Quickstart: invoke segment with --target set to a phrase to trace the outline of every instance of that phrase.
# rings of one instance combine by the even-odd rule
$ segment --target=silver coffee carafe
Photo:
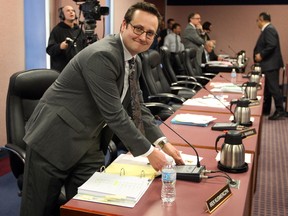
[[[218,136],[215,143],[215,149],[217,153],[219,151],[218,150],[217,146],[218,142],[221,138],[225,138],[221,148],[220,159],[218,163],[218,168],[223,171],[228,172],[236,173],[245,172],[248,170],[248,165],[245,161],[245,148],[242,142],[242,133],[238,131],[230,130],[232,131],[229,131],[225,134]]]

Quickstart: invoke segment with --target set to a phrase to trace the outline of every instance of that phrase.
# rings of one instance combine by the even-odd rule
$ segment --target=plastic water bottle
[[[231,72],[231,82],[235,84],[236,83],[236,79],[237,75],[235,68],[233,68]]]
[[[169,164],[162,168],[162,181],[161,198],[163,203],[171,203],[175,201],[176,195],[176,172],[172,163],[169,163]]]

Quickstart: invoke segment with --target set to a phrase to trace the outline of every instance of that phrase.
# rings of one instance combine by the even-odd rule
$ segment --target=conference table
[[[216,64],[212,61],[212,62],[201,65],[202,71],[205,73],[214,73],[216,74],[220,72],[224,72],[228,73],[232,71],[232,69],[234,69],[239,73],[244,73],[247,65],[248,63],[248,61],[246,61],[243,65],[239,66],[239,65],[234,63],[233,65],[229,65],[225,64],[224,65],[225,61],[222,62],[223,63],[222,65],[220,61],[219,63],[221,64]],[[235,61],[236,63],[236,59],[234,59]]]
[[[196,111],[192,112],[189,110],[184,110],[180,109],[171,116],[164,122],[166,124],[161,124],[160,128],[164,134],[173,145],[182,146],[187,146],[188,144],[180,137],[176,133],[183,137],[184,139],[197,148],[211,149],[215,149],[215,142],[217,137],[225,133],[224,131],[216,131],[211,129],[215,123],[232,122],[229,120],[233,115],[226,113],[211,113]],[[205,116],[209,115],[217,118],[206,127],[177,124],[171,123],[171,121],[176,115],[181,114],[193,114],[191,113]],[[258,153],[258,134],[242,139],[243,143],[245,147],[247,153]],[[255,128],[256,132],[258,133],[260,129],[260,122],[261,116],[253,116],[252,119],[254,119],[251,128]],[[219,140],[218,149],[222,148]],[[171,131],[174,130],[175,132]]]
[[[223,177],[204,179],[199,183],[180,180],[177,180],[176,185],[176,201],[171,205],[164,205],[161,200],[160,196],[161,190],[161,178],[156,178],[134,208],[130,208],[92,202],[84,201],[73,199],[69,201],[61,207],[61,216],[77,216],[106,215],[145,216],[157,215],[158,216],[175,216],[208,215],[206,204],[206,201],[219,190],[227,184],[227,179]],[[230,173],[229,175],[232,179],[240,181],[240,188],[231,188],[232,196],[229,198],[213,212],[213,216],[229,216],[233,214],[233,216],[245,216],[250,214],[252,198],[252,174],[254,159],[251,153],[251,161],[248,165],[248,171],[240,174]],[[201,161],[201,165],[205,165],[207,170],[217,170],[217,162],[215,158],[217,154],[215,151],[208,149],[198,149],[199,156],[203,158]],[[182,146],[178,148],[184,153],[195,155],[192,148]],[[214,174],[206,174],[210,176],[217,175],[221,175],[221,173]]]
[[[230,78],[230,75],[226,73],[219,73],[207,84],[205,85],[206,89],[203,88],[197,92],[197,93],[193,98],[193,99],[198,98],[203,98],[213,94],[214,96],[219,97],[225,97],[225,100],[228,101],[237,100],[244,96],[242,93],[220,92],[211,92],[212,88],[214,87],[210,84],[217,83],[228,83]],[[190,105],[186,105],[189,101],[185,102],[180,108],[180,110],[198,111],[204,112],[215,113],[232,113],[228,110],[230,109],[230,105],[225,107],[224,106],[220,107],[202,106]],[[262,77],[260,81],[261,87],[257,92],[258,99],[258,103],[255,104],[250,106],[251,116],[260,116],[262,115],[263,103],[264,81],[264,77]],[[247,78],[243,78],[241,74],[237,73],[237,84],[241,84],[248,81],[248,79]],[[234,111],[235,107],[233,104],[232,108],[232,112]]]
[[[61,207],[61,216],[114,215],[142,215],[175,216],[179,215],[183,216],[188,215],[209,215],[205,202],[219,190],[227,184],[227,179],[219,177],[215,178],[204,179],[199,183],[177,180],[176,189],[176,201],[170,206],[163,205],[160,197],[161,183],[161,178],[156,178],[134,208],[130,208],[73,199],[69,201]],[[171,143],[184,153],[195,155],[194,150],[185,142],[187,141],[195,147],[200,157],[202,156],[201,165],[205,165],[207,170],[218,170],[216,158],[215,142],[218,136],[224,134],[226,131],[216,131],[210,130],[213,124],[219,122],[229,122],[232,115],[227,109],[217,109],[209,107],[201,107],[184,105],[164,122],[166,124],[161,124],[160,128]],[[251,161],[248,165],[248,171],[243,173],[228,173],[230,177],[240,181],[240,189],[231,188],[233,195],[228,199],[218,208],[212,214],[216,216],[235,215],[250,215],[253,195],[255,188],[257,173],[257,163],[260,145],[262,102],[261,99],[259,106],[255,106],[254,111],[251,111],[251,118],[253,118],[253,124],[251,128],[255,128],[256,134],[243,139],[243,144],[245,147],[246,154],[250,156]],[[217,118],[206,127],[172,124],[171,121],[177,114],[189,114],[210,115]],[[194,97],[202,97],[206,94],[205,89],[201,89]],[[220,78],[223,73],[220,73],[211,81],[216,82]],[[222,144],[224,140],[220,139],[217,150],[221,149]],[[229,99],[238,97],[233,94],[229,94]],[[176,133],[183,137],[186,141],[179,137]],[[210,88],[208,83],[205,88]],[[221,176],[221,173],[216,174]]]

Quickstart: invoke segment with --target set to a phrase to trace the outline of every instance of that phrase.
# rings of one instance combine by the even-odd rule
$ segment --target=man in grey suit
[[[269,115],[270,113],[272,98],[273,97],[275,105],[276,110],[273,115],[268,118],[270,120],[277,120],[283,118],[285,115],[283,104],[283,98],[279,86],[279,72],[280,68],[284,66],[280,47],[280,43],[278,34],[275,28],[271,23],[271,18],[269,14],[265,12],[261,12],[257,20],[257,26],[261,29],[261,33],[257,41],[256,45],[254,49],[254,61],[260,63],[261,70],[265,75],[264,103],[263,108],[263,115]]]
[[[199,13],[190,13],[188,17],[188,23],[185,29],[183,34],[182,43],[183,43],[185,48],[191,48],[196,49],[197,52],[196,59],[194,67],[198,72],[196,73],[201,74],[202,72],[201,66],[203,47],[205,42],[204,37],[205,37],[205,33],[203,30],[201,23],[201,17]]]
[[[109,36],[89,46],[76,55],[63,70],[59,77],[43,96],[28,122],[26,134],[24,139],[28,146],[27,159],[25,165],[23,194],[21,208],[21,216],[55,215],[54,209],[57,208],[57,200],[62,186],[65,186],[67,200],[71,199],[77,192],[77,188],[82,184],[96,171],[104,164],[104,151],[107,146],[100,140],[103,135],[103,128],[106,124],[110,129],[123,143],[134,156],[145,155],[155,170],[160,170],[167,162],[165,155],[154,146],[159,146],[166,153],[174,158],[176,164],[184,164],[178,150],[169,143],[155,122],[153,115],[143,104],[142,92],[139,87],[138,79],[142,69],[137,67],[137,93],[140,97],[142,120],[145,131],[145,136],[136,127],[131,117],[131,103],[136,101],[130,97],[128,60],[134,57],[139,61],[137,54],[146,50],[150,47],[156,34],[161,18],[159,13],[155,6],[146,2],[141,2],[131,6],[126,13],[120,29],[120,34]]]

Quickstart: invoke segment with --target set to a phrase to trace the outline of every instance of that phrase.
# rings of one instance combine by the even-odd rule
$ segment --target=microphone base
[[[250,127],[254,124],[252,123],[254,122],[250,121],[247,123],[238,123],[238,124],[242,126],[249,127]],[[237,123],[235,120],[232,121],[233,123]]]
[[[205,166],[202,166],[198,167],[194,165],[180,165],[175,167],[176,171],[176,177],[178,180],[182,180],[194,182],[201,182],[202,178],[202,177],[204,174]]]
[[[243,173],[247,171],[248,169],[248,164],[246,162],[241,166],[237,168],[232,168],[222,165],[220,161],[218,163],[218,169],[219,169],[225,172],[232,173]]]

